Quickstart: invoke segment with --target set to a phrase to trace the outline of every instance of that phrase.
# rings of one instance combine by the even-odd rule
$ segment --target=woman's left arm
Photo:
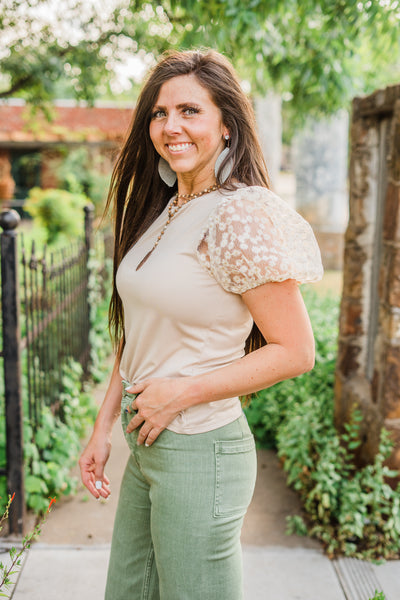
[[[268,387],[280,381],[294,377],[312,369],[314,362],[314,339],[310,322],[297,282],[293,279],[277,283],[268,283],[258,286],[243,293],[242,297],[259,329],[268,344],[227,366],[196,376],[171,379],[149,379],[131,387],[131,392],[139,394],[132,406],[138,411],[129,424],[128,432],[142,424],[137,442],[150,445],[168,425],[179,412],[194,405],[252,393]]]

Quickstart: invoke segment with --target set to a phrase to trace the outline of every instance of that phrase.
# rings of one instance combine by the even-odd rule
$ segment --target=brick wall
[[[42,113],[33,115],[24,104],[11,102],[0,103],[0,202],[13,197],[14,183],[10,171],[11,165],[10,161],[11,151],[36,151],[41,153],[40,184],[43,188],[58,187],[57,171],[65,153],[58,150],[59,146],[73,148],[79,145],[87,146],[92,165],[103,174],[111,172],[115,157],[128,129],[133,113],[133,108],[101,107],[102,106],[90,107],[78,105],[56,105],[51,108],[52,121],[48,121]]]
[[[34,142],[53,143],[58,141],[73,142],[85,141],[89,142],[102,141],[121,142],[125,135],[133,114],[133,108],[72,106],[55,105],[51,111],[52,119],[49,123],[44,114],[39,113],[33,116],[25,105],[8,103],[0,104],[0,143],[10,142],[19,143]]]

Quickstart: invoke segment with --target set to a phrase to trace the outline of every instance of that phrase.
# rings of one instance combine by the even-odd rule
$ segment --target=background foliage
[[[114,95],[123,90],[116,76],[123,65],[131,67],[132,71],[124,74],[133,86],[137,80],[132,57],[140,58],[144,65],[150,65],[160,53],[169,48],[214,47],[231,58],[241,74],[252,85],[253,91],[264,91],[272,88],[283,96],[296,116],[317,112],[331,112],[348,105],[350,98],[399,79],[400,54],[399,37],[400,5],[394,0],[249,0],[160,0],[151,3],[145,0],[116,0],[112,3],[101,0],[95,3],[81,0],[65,0],[62,11],[55,10],[48,0],[3,0],[0,9],[0,98],[18,96],[40,105],[56,97],[78,97],[93,103],[98,96]]]
[[[71,475],[71,469],[76,465],[81,449],[81,440],[95,419],[98,410],[91,392],[93,384],[103,380],[107,374],[106,361],[111,352],[111,344],[108,329],[108,313],[109,295],[106,291],[111,276],[111,265],[102,259],[102,253],[92,249],[89,264],[89,297],[91,329],[90,334],[90,354],[89,377],[83,380],[82,366],[70,358],[64,365],[62,371],[62,389],[57,410],[47,405],[44,397],[40,412],[40,422],[37,427],[29,418],[26,361],[22,360],[22,390],[24,422],[25,495],[27,507],[38,513],[46,512],[49,502],[49,497],[67,495],[74,492],[77,484],[77,479]],[[0,420],[0,465],[5,466],[6,456],[5,418]],[[7,489],[5,477],[0,477],[0,513],[7,503]],[[0,377],[0,415],[4,415],[4,381]]]
[[[45,189],[35,187],[30,190],[28,197],[24,205],[24,210],[32,216],[34,220],[34,225],[45,231],[46,242],[52,244],[57,240],[67,242],[72,238],[76,238],[83,235],[84,221],[84,214],[83,207],[89,203],[89,199],[82,193],[73,193],[65,190],[49,188]]]
[[[316,341],[316,365],[314,370],[295,379],[285,381],[257,394],[245,412],[260,446],[276,448],[287,476],[287,483],[299,493],[305,516],[295,515],[289,521],[289,532],[315,537],[322,541],[330,557],[339,554],[369,559],[396,558],[400,556],[400,486],[393,490],[389,481],[398,474],[384,465],[392,447],[387,432],[382,431],[380,447],[373,464],[361,468],[357,465],[354,454],[359,445],[359,428],[362,417],[355,405],[351,422],[347,424],[343,435],[338,434],[334,425],[334,395],[333,391],[339,302],[339,297],[321,296],[305,288],[304,293],[314,330]]]
[[[110,173],[106,174],[101,170],[100,157],[93,159],[90,155],[87,148],[83,146],[69,151],[65,147],[59,149],[63,154],[63,160],[56,172],[60,187],[73,194],[83,194],[88,197],[94,206],[96,216],[100,217],[103,212],[110,182]]]

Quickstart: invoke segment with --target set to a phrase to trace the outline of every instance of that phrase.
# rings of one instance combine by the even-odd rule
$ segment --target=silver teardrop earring
[[[167,161],[162,157],[160,157],[158,165],[158,172],[161,178],[169,187],[173,187],[175,183],[177,178],[176,173],[172,169]]]
[[[233,169],[234,163],[231,157],[221,171],[219,179],[221,183],[225,182],[231,174]],[[215,163],[214,171],[216,178],[220,169],[221,165],[229,153],[230,149],[227,145],[220,154],[217,159]],[[224,138],[227,142],[230,138],[229,134],[225,134]]]

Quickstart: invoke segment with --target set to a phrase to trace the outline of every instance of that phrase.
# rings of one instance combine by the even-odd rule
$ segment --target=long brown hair
[[[227,160],[233,159],[233,167],[230,177],[222,184],[217,174],[217,182],[225,189],[235,189],[234,180],[249,185],[269,187],[268,174],[257,135],[253,109],[241,86],[233,67],[224,56],[212,50],[200,51],[167,52],[151,72],[141,91],[127,137],[114,168],[106,208],[112,207],[115,225],[113,288],[109,314],[110,329],[116,347],[122,349],[124,341],[123,316],[123,306],[115,285],[116,272],[121,261],[128,251],[164,209],[177,187],[169,188],[160,178],[158,172],[159,157],[150,139],[149,128],[152,112],[162,85],[167,81],[175,77],[192,74],[196,76],[198,81],[209,93],[215,105],[220,109],[223,123],[230,133],[230,151],[220,169],[219,174]],[[246,353],[266,343],[255,325],[246,343]]]

